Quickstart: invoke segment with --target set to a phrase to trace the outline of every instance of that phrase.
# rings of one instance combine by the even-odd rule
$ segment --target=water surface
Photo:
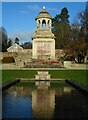
[[[56,88],[40,89],[27,87],[19,86],[14,86],[7,90],[8,91],[3,92],[3,99],[2,97],[3,102],[2,107],[3,105],[3,111],[2,109],[3,114],[3,118],[71,118],[83,119],[88,118],[88,102],[88,97],[82,94],[71,87],[68,87],[64,86]]]

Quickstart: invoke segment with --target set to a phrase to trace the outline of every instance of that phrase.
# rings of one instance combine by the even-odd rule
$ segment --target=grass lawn
[[[83,85],[87,85],[88,87],[88,79],[87,81],[88,70],[59,70],[61,71],[58,70],[56,71],[50,71],[50,72],[52,76],[52,78],[62,78],[66,79],[75,80],[81,84]]]
[[[20,82],[15,85],[15,86],[20,87],[18,86],[22,87],[21,86],[27,87],[36,88],[35,83],[36,82]],[[65,87],[69,87],[71,85],[64,83],[50,83],[50,88]]]
[[[35,82],[20,82],[15,85],[16,86],[20,87],[18,86],[22,87],[20,86],[29,87],[35,88]]]
[[[62,78],[63,80],[63,78],[68,79],[76,80],[76,81],[81,83],[79,84],[87,85],[88,87],[88,82],[87,78],[88,70],[49,70],[50,75],[51,73],[51,78],[58,78],[58,79]],[[14,80],[17,78],[34,78],[35,74],[37,74],[37,71],[35,70],[2,70],[2,82],[3,84],[9,81]]]
[[[71,85],[64,83],[66,82],[62,83],[50,83],[50,88],[57,88],[60,87],[58,88],[63,87],[69,87]]]

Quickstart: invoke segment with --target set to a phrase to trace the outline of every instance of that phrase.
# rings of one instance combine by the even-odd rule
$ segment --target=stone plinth
[[[39,75],[35,75],[35,79],[37,80],[41,80],[40,81],[36,81],[35,84],[36,85],[38,89],[48,89],[48,86],[50,86],[50,82],[41,81],[44,80],[49,80],[50,78],[50,73],[49,75],[48,71],[38,71],[37,74]]]
[[[35,86],[37,86],[37,89],[48,89],[49,85],[50,87],[50,82],[41,81],[39,82],[35,82]]]
[[[49,80],[50,78],[50,73],[49,75],[48,71],[38,71],[36,76],[35,74],[35,79],[38,80]]]
[[[35,59],[55,59],[55,40],[52,38],[35,38],[37,39],[33,39],[33,44],[32,42],[33,46],[32,53],[32,58]]]

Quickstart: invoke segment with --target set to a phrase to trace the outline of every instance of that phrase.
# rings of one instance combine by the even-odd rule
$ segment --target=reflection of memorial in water
[[[34,118],[52,118],[54,114],[55,102],[55,90],[50,90],[44,89],[46,90],[42,89],[44,90],[36,90],[32,91],[32,104],[33,114]]]
[[[19,95],[18,96],[20,95],[25,96],[31,96],[31,94],[34,88],[25,87],[21,86],[16,86],[18,87],[12,87],[9,89],[9,93],[12,92],[10,93],[15,93],[15,95]]]
[[[27,87],[20,86],[22,87],[13,87],[9,89],[9,93],[10,92],[16,96],[20,96],[20,95],[25,97],[29,97],[31,100],[32,108],[32,112],[33,118],[52,118],[54,117],[57,106],[57,102],[56,101],[57,97],[61,98],[63,96],[66,94],[66,95],[68,94],[69,96],[72,91],[73,93],[73,89],[69,87],[63,87],[55,88],[43,89],[39,89]],[[59,107],[58,105],[58,110],[60,110]]]
[[[87,117],[88,118],[88,102],[88,97],[75,90],[74,88],[70,88],[67,84],[60,84],[56,87],[52,86],[47,89],[40,87],[38,89],[34,87],[33,88],[28,86],[28,82],[26,87],[26,85],[22,86],[22,84],[17,84],[20,86],[14,86],[4,92],[3,91],[3,96],[2,101],[3,99],[3,106],[2,104],[3,110],[3,118],[25,118],[32,118],[34,119],[39,118],[44,119],[42,118],[57,119],[72,119],[70,118],[74,119],[77,118],[77,120],[80,118],[83,120]]]

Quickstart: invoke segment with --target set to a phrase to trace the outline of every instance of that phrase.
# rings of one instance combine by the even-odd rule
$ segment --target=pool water
[[[66,118],[75,118],[79,120],[79,119],[83,119],[88,118],[88,97],[82,94],[71,87],[64,86],[55,88],[41,89],[34,88],[21,86],[14,86],[9,89],[3,92],[2,99],[2,117],[5,118],[59,118],[57,119]]]

